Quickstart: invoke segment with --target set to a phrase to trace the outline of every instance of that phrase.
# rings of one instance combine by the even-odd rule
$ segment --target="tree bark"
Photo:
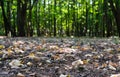
[[[56,36],[56,16],[55,18],[56,15],[54,13],[54,36]],[[56,12],[56,0],[54,0],[54,12]]]
[[[111,8],[116,21],[118,34],[120,38],[120,8],[117,4],[116,2],[114,6],[114,4],[113,0],[109,0],[110,6]],[[116,5],[116,6],[115,7],[115,5]]]
[[[21,0],[17,0],[17,20],[18,32],[18,36],[22,37],[25,36],[25,32],[26,18],[26,2],[25,4],[21,3]]]
[[[4,4],[3,0],[0,0],[1,8],[2,8],[2,12],[4,23],[5,31],[5,35],[8,36],[8,35],[11,31],[11,27],[10,22],[9,22],[7,17],[5,13]]]

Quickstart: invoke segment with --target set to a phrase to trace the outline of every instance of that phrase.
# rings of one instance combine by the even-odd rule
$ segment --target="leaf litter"
[[[119,38],[72,38],[32,38],[19,37],[15,38],[1,38],[0,41],[0,77],[119,77],[120,75],[120,42]]]

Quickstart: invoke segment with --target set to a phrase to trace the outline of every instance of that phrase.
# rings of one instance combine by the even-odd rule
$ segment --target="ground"
[[[8,38],[5,37],[0,39],[0,77],[120,77],[119,72],[120,74],[120,42],[119,38],[114,37],[108,38],[42,38],[34,37],[28,38],[24,37]]]

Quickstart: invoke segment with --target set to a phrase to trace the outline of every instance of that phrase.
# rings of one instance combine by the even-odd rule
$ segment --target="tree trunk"
[[[120,38],[120,7],[117,5],[118,3],[113,2],[113,0],[109,0],[110,6],[111,8],[116,21],[116,24],[117,24],[117,31],[118,31],[118,34]],[[114,5],[114,3],[116,4]],[[116,2],[117,2],[117,1]],[[116,6],[115,6],[116,5]]]
[[[5,30],[5,35],[8,36],[8,35],[11,31],[11,27],[10,22],[9,22],[7,17],[5,13],[4,4],[3,0],[1,0],[0,3],[1,3],[2,13],[4,22]]]
[[[85,37],[87,35],[88,23],[88,5],[86,1],[86,20],[85,29],[84,32],[85,30],[84,35]],[[89,35],[90,37],[90,33],[89,31]],[[90,27],[90,29],[91,29],[91,28]]]
[[[39,16],[40,8],[40,4],[39,2],[38,6],[38,8],[36,4],[36,16],[35,14],[36,18],[36,24],[37,32],[37,36],[41,36],[40,23],[40,14]]]
[[[26,14],[27,6],[27,2],[25,0],[25,3],[22,3],[21,0],[17,0],[17,18],[18,32],[18,36],[22,36],[21,37],[25,36],[25,32],[26,18]]]
[[[56,16],[55,18],[56,15],[54,13],[54,36],[56,36]],[[54,12],[56,12],[56,0],[54,0]]]
[[[115,17],[117,25],[117,29],[119,37],[120,37],[120,9],[119,12]]]

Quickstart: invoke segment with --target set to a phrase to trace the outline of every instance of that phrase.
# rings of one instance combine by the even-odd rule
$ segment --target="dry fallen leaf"
[[[118,65],[117,63],[113,62],[109,62],[109,64],[115,67],[119,66]]]
[[[56,45],[52,45],[51,47],[50,45],[50,49],[56,50],[54,49],[58,49],[60,48]]]
[[[105,63],[103,63],[101,67],[103,68],[107,67],[107,64]]]
[[[99,57],[99,55],[95,55],[94,54],[93,59],[98,59]]]
[[[14,53],[11,48],[9,48],[7,49],[8,55],[12,55],[12,53]]]
[[[62,74],[58,77],[67,77],[67,75]]]
[[[24,44],[24,41],[19,41],[21,40],[17,41],[17,44]]]
[[[36,51],[37,49],[37,51],[42,49],[42,46],[38,45],[40,46],[36,46],[35,49]]]
[[[83,60],[83,64],[88,64],[89,63],[89,59],[85,60]]]
[[[36,60],[34,61],[39,61],[39,57],[36,56],[35,53],[31,52],[27,57],[28,58]]]
[[[120,77],[120,74],[113,74],[109,77]]]
[[[29,62],[26,64],[29,66],[33,65],[33,63]]]
[[[76,52],[76,49],[70,48],[69,48],[65,47],[67,48],[61,48],[60,47],[59,52],[66,53],[72,53]]]
[[[30,53],[28,56],[28,57],[33,59],[34,58],[36,57],[34,53]]]
[[[0,49],[2,49],[6,47],[4,45],[0,45]]]
[[[17,77],[24,77],[26,76],[21,73],[19,73],[18,72]]]
[[[109,64],[108,67],[110,70],[116,71],[116,68],[113,66]]]
[[[54,55],[51,57],[55,60],[59,60],[60,59],[60,55],[58,54]]]
[[[23,65],[20,60],[15,59],[13,60],[8,64],[12,67],[10,68],[19,68],[19,66]]]
[[[42,44],[43,46],[46,42],[46,40],[42,39]]]
[[[120,48],[115,49],[119,52],[120,52]]]
[[[93,62],[95,68],[97,68],[99,65],[99,63],[95,62]]]
[[[72,62],[72,66],[76,68],[80,65],[83,65],[84,63],[80,58],[79,60],[75,60],[77,61]]]
[[[35,72],[30,74],[29,75],[34,77],[36,74]]]
[[[79,49],[82,51],[92,50],[90,49],[93,49],[89,46],[86,45],[82,47]]]
[[[0,51],[0,55],[4,54],[2,53],[4,52]]]

